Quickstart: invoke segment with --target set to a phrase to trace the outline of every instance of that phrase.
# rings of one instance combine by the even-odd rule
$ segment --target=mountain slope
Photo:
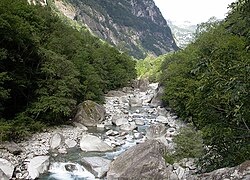
[[[198,25],[192,24],[193,23],[186,21],[181,23],[175,22],[173,22],[169,20],[167,22],[171,29],[175,38],[176,38],[176,42],[179,48],[185,48],[188,44],[194,40],[194,36],[197,26]]]
[[[68,3],[74,6],[76,13],[74,19],[86,25],[95,35],[117,47],[119,50],[128,52],[131,55],[137,58],[144,58],[147,54],[160,55],[168,52],[177,50],[178,48],[172,36],[171,30],[167,24],[166,20],[162,17],[161,13],[152,0],[118,0],[114,1],[110,0],[68,0]]]

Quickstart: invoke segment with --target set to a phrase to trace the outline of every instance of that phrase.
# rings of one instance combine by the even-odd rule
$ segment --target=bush
[[[165,155],[165,159],[167,163],[174,164],[172,163],[177,162],[180,160],[184,158],[198,158],[202,157],[204,148],[203,147],[203,143],[202,136],[200,131],[195,131],[193,128],[189,127],[183,127],[185,128],[181,128],[180,133],[173,138],[173,142],[175,143],[175,149],[174,153],[168,153]]]

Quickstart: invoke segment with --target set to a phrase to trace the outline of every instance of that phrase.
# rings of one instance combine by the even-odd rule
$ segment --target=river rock
[[[11,153],[15,155],[19,155],[23,152],[22,148],[15,143],[13,142],[8,143],[4,144],[4,147],[3,148],[7,150]]]
[[[120,155],[112,162],[109,170],[107,174],[107,180],[122,179],[143,179],[154,180],[165,179],[167,171],[164,158],[162,157],[164,153],[165,149],[164,145],[157,141],[153,140],[149,140],[145,142],[132,147]]]
[[[66,171],[71,172],[77,171],[78,169],[76,165],[77,164],[71,163],[66,163],[64,167],[65,167]]]
[[[29,177],[30,179],[34,179],[39,177],[39,174],[43,173],[48,170],[49,164],[49,156],[37,156],[30,160],[29,164],[28,162],[28,167]]]
[[[162,99],[161,99],[164,94],[164,90],[162,86],[161,85],[158,89],[157,87],[157,92],[154,96],[151,101],[150,106],[153,107],[163,106]]]
[[[2,176],[0,176],[0,179],[1,177],[5,180],[5,179],[8,180],[10,179],[13,173],[14,169],[14,167],[8,160],[0,158],[0,175],[2,174]]]
[[[0,168],[0,180],[9,180],[11,177],[12,176],[8,177]]]
[[[142,119],[135,119],[135,123],[136,125],[140,125],[140,126],[145,124],[144,120]]]
[[[87,131],[89,129],[87,127],[82,124],[77,122],[73,122],[74,126],[75,126],[80,129],[84,131]]]
[[[152,125],[146,129],[146,137],[149,139],[153,139],[158,138],[164,136],[165,136],[166,132],[166,127],[164,125],[160,124],[155,124],[153,125]]]
[[[84,134],[81,139],[80,142],[80,146],[81,150],[89,152],[87,151],[95,151],[100,152],[111,151],[112,149],[113,148],[99,138],[95,136],[86,134]]]
[[[167,117],[161,115],[157,117],[156,120],[157,121],[164,124],[167,124],[169,121]]]
[[[51,149],[55,149],[64,143],[64,138],[62,134],[58,133],[54,134],[50,140],[50,145]]]
[[[141,98],[136,95],[132,97],[130,97],[129,102],[129,106],[132,107],[141,107],[142,105],[142,99],[139,99]]]
[[[150,95],[146,95],[142,97],[143,103],[143,104],[150,103],[152,100],[154,96],[153,94],[148,94]]]
[[[77,122],[79,122],[86,126],[97,126],[95,125],[100,124],[104,121],[105,115],[105,108],[101,105],[100,105],[93,101],[88,100],[78,105],[77,110],[77,112],[74,119]]]
[[[228,167],[215,170],[209,173],[205,173],[200,175],[192,175],[187,179],[196,180],[206,180],[210,179],[217,180],[224,180],[228,179],[239,180],[249,180],[250,178],[250,160],[248,160],[243,163],[235,167],[229,168]]]
[[[78,143],[74,140],[70,139],[66,139],[65,142],[65,144],[69,147],[67,148],[72,148],[76,146],[77,144]]]
[[[109,168],[111,161],[107,159],[100,157],[84,157],[82,160],[83,165],[93,174],[95,175],[95,177],[99,178],[103,178],[106,174],[109,169]]]
[[[148,89],[149,85],[149,80],[146,78],[141,78],[143,79],[139,79],[137,83],[136,81],[135,83],[137,87],[138,88],[139,88],[141,92],[144,92]]]
[[[120,130],[127,131],[131,131],[137,128],[137,125],[136,127],[135,123],[132,122],[128,124],[124,124],[120,126]]]
[[[120,126],[126,124],[130,123],[129,122],[128,119],[124,117],[119,117],[115,116],[112,118],[112,122],[117,126]]]

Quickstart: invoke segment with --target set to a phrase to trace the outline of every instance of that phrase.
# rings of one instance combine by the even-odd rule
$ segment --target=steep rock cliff
[[[137,58],[144,58],[148,54],[158,55],[177,50],[178,48],[174,40],[170,29],[158,8],[155,5],[153,0],[115,0],[117,1],[109,0],[68,0],[68,3],[74,6],[76,13],[74,19],[81,22],[87,26],[95,35],[117,47],[119,50],[128,52],[131,55]]]

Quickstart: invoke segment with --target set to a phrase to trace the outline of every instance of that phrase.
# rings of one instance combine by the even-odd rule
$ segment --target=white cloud
[[[228,11],[227,6],[236,0],[154,0],[156,5],[158,6],[162,13],[165,19],[169,19],[175,21],[186,21],[186,20],[191,22],[194,23],[206,22],[209,18],[214,16],[221,19],[225,18],[226,14]]]

